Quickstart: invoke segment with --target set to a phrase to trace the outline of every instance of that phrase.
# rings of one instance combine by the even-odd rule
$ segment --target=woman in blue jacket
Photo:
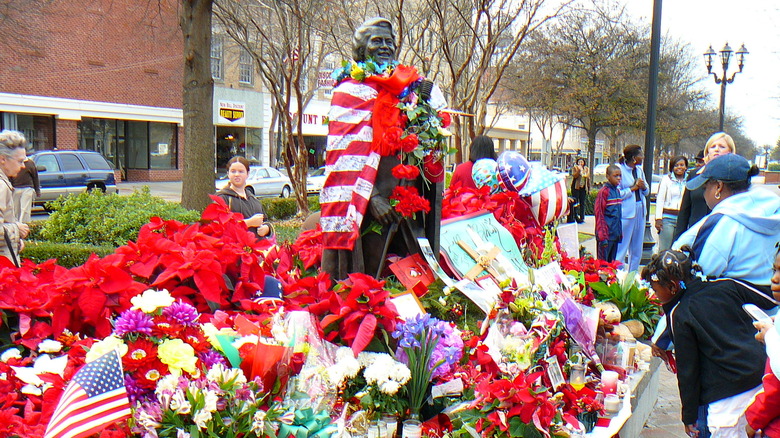
[[[616,260],[627,263],[629,272],[637,271],[641,260],[644,230],[646,219],[646,197],[649,191],[641,165],[644,157],[641,145],[627,145],[624,149],[619,164],[622,174],[622,179],[619,188],[622,200],[622,240],[618,246]]]
[[[769,286],[773,271],[775,245],[780,239],[780,196],[759,187],[751,187],[751,177],[758,174],[758,168],[750,165],[746,159],[736,154],[726,154],[718,157],[709,162],[701,174],[687,183],[688,191],[704,186],[704,198],[712,211],[682,235],[674,244],[674,249],[690,244],[694,252],[694,258],[708,277],[728,277],[743,280],[759,286]]]

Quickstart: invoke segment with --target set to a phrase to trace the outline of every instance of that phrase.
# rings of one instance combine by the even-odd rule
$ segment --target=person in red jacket
[[[763,391],[757,394],[753,402],[746,411],[746,417],[748,424],[746,430],[749,438],[756,436],[756,431],[761,431],[763,436],[772,438],[780,437],[780,383],[774,370],[780,371],[780,327],[760,322],[756,322],[755,326],[761,330],[756,336],[757,339],[762,340],[766,343],[768,356],[763,379]],[[776,255],[773,268],[774,272],[771,282],[771,290],[775,299],[780,299],[780,250]]]

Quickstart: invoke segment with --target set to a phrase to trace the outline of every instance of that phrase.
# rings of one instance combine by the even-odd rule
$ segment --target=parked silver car
[[[325,167],[320,167],[310,172],[307,177],[307,194],[318,194],[321,190],[324,185],[326,177],[325,174]]]
[[[247,186],[251,186],[254,191],[256,197],[277,197],[288,198],[292,192],[292,184],[289,178],[278,170],[274,168],[265,166],[250,166],[247,182]],[[215,185],[216,191],[225,188],[229,183],[229,179],[225,177],[216,180]]]

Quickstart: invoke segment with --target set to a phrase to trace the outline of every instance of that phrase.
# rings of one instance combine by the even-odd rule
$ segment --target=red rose
[[[409,134],[401,140],[401,150],[405,153],[410,153],[414,151],[418,147],[419,143],[419,139],[418,139],[417,135],[412,133],[413,134]]]
[[[415,180],[420,174],[419,168],[415,166],[409,165],[399,164],[392,169],[392,175],[398,179]]]
[[[446,128],[450,126],[451,122],[451,117],[449,113],[445,112],[439,112],[438,114],[442,121],[441,120],[442,127]]]
[[[430,182],[435,183],[444,181],[445,174],[444,170],[444,166],[442,160],[437,159],[436,160],[432,154],[429,154],[424,157],[423,164],[424,162],[424,168],[423,168],[425,176]]]

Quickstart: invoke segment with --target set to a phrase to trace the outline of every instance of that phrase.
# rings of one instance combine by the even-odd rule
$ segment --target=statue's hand
[[[380,195],[373,195],[369,201],[369,208],[372,215],[381,225],[387,226],[395,222],[398,222],[400,218],[385,197]]]

